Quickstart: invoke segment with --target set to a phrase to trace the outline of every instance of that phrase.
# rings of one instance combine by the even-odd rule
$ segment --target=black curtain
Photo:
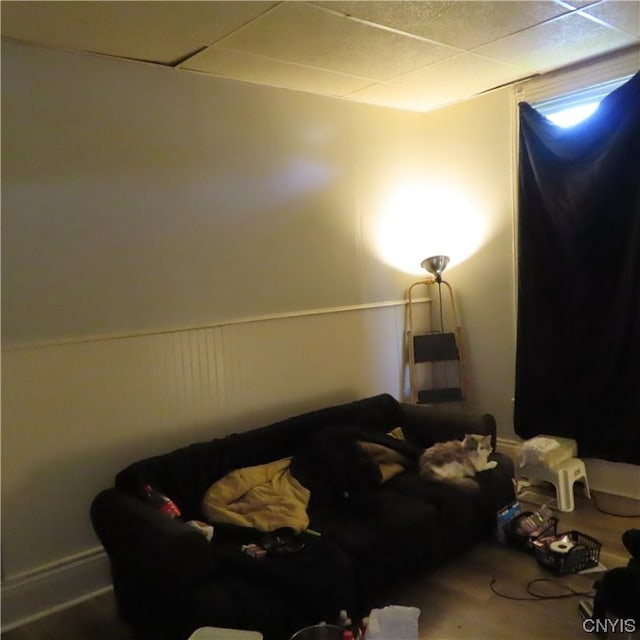
[[[592,117],[566,130],[553,124],[528,104],[520,103],[517,358],[516,356],[515,433],[526,439],[542,433],[573,438],[578,442],[579,455],[640,465],[640,72],[604,99]]]

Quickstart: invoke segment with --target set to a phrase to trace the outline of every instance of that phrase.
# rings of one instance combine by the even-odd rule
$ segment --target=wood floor
[[[597,574],[568,576],[557,578],[538,566],[534,558],[524,553],[492,543],[482,543],[464,556],[436,572],[419,578],[386,595],[388,604],[412,605],[420,608],[420,640],[584,640],[590,636],[583,631],[578,609],[579,597],[532,601],[507,599],[493,592],[489,584],[494,580],[495,591],[514,597],[527,597],[527,583],[538,578],[552,578],[553,582],[536,584],[538,592],[551,595],[565,594],[562,584],[578,591],[590,591]],[[133,636],[117,618],[112,594],[109,593],[3,634],[1,640],[133,640]],[[555,514],[560,518],[559,530],[579,530],[602,542],[601,561],[607,568],[626,565],[628,556],[621,542],[621,533],[630,528],[640,528],[640,518],[608,515],[596,509],[593,502],[577,496],[575,512]],[[525,508],[533,506],[522,503]]]
[[[111,591],[103,595],[4,633],[0,636],[2,640],[134,640],[134,635],[117,617],[114,599]]]
[[[599,574],[574,575],[557,577],[538,565],[531,555],[493,543],[484,543],[476,547],[467,554],[433,574],[422,577],[396,591],[389,603],[417,606],[421,611],[419,628],[421,640],[584,640],[590,636],[583,630],[578,605],[583,596],[543,600],[515,600],[497,595],[491,588],[492,580],[495,591],[516,598],[528,598],[527,585],[533,580],[544,578],[552,581],[533,584],[534,592],[544,595],[562,595],[567,593],[566,586],[578,592],[590,592]],[[640,518],[618,517],[597,511],[592,501],[577,496],[575,512],[554,514],[559,518],[558,531],[578,530],[591,536],[602,543],[600,561],[607,568],[626,565],[629,557],[621,541],[621,534],[629,528],[640,528]],[[523,503],[523,508],[535,510],[536,505]]]

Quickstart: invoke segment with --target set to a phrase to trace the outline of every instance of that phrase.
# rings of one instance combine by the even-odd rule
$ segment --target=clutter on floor
[[[523,511],[519,502],[514,502],[497,513],[499,541],[526,552],[532,553],[539,564],[557,575],[564,575],[590,569],[599,565],[601,543],[587,534],[574,530],[558,532],[558,520],[546,505],[535,511]]]
[[[304,628],[295,633],[289,640],[418,640],[418,622],[420,614],[420,608],[398,605],[389,605],[382,608],[375,608],[371,610],[370,614],[359,622],[351,619],[346,610],[341,611],[338,624],[330,624],[322,623]]]

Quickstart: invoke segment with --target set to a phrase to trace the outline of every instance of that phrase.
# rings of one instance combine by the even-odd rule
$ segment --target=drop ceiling
[[[177,69],[408,110],[426,111],[456,102],[503,85],[620,50],[640,46],[640,0],[410,1],[301,2],[113,1],[34,2],[5,0],[1,4],[1,36],[35,45],[136,60]]]

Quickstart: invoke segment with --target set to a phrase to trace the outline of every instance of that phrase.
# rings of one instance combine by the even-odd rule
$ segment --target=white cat
[[[426,480],[448,483],[467,491],[476,491],[479,487],[475,477],[476,473],[496,468],[498,462],[487,460],[492,451],[490,435],[467,434],[462,441],[456,440],[438,443],[426,449],[422,454],[419,461],[420,475]]]

